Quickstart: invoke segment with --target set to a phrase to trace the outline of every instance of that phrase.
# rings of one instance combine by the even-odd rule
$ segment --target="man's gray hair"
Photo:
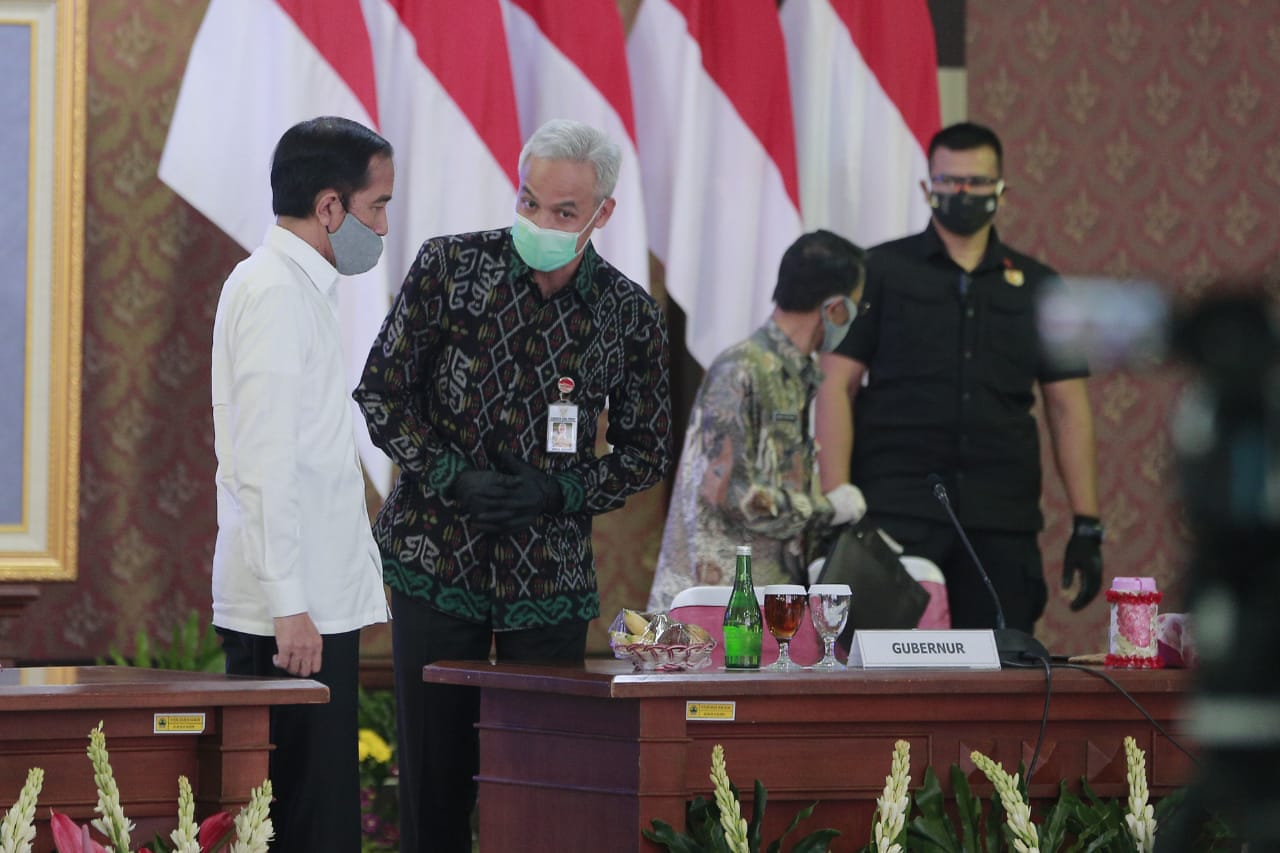
[[[612,195],[616,185],[619,172],[621,156],[620,148],[603,131],[581,122],[567,119],[552,119],[537,129],[525,144],[519,159],[519,169],[523,170],[529,157],[536,157],[551,160],[563,160],[591,163],[596,175],[595,193],[596,200],[600,201]]]

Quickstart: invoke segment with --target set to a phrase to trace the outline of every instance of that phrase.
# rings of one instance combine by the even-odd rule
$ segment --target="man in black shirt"
[[[1038,432],[1032,412],[1035,383],[1039,385],[1057,467],[1075,516],[1064,562],[1063,587],[1080,574],[1080,586],[1071,608],[1083,609],[1100,591],[1102,570],[1093,427],[1085,381],[1089,373],[1084,360],[1047,356],[1035,319],[1038,301],[1063,284],[1052,269],[1001,244],[992,222],[1004,190],[1000,139],[987,127],[964,122],[941,130],[930,143],[930,185],[921,184],[934,213],[926,231],[878,246],[868,254],[866,287],[857,318],[841,345],[820,360],[825,379],[819,394],[817,424],[823,491],[851,481],[865,494],[870,516],[911,554],[934,560],[945,573],[954,628],[996,627],[995,606],[927,480],[932,473],[943,477],[954,509],[999,594],[1008,626],[1031,633],[1048,597],[1036,535],[1043,526]]]

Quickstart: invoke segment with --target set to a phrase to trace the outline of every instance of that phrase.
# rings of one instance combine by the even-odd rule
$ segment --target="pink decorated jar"
[[[1164,665],[1158,654],[1157,617],[1159,604],[1164,595],[1156,589],[1154,577],[1117,577],[1105,595],[1111,606],[1109,640],[1109,649],[1105,663],[1108,668],[1160,668]]]

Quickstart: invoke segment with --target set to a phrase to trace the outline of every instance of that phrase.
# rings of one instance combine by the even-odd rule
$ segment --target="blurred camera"
[[[1250,851],[1280,849],[1280,678],[1274,665],[1280,654],[1280,494],[1280,335],[1276,307],[1258,283],[1218,282],[1198,302],[1175,306],[1154,283],[1076,278],[1039,305],[1040,326],[1051,358],[1087,357],[1095,369],[1143,369],[1176,364],[1190,375],[1171,424],[1185,512],[1194,538],[1188,573],[1189,599],[1200,657],[1194,693],[1189,702],[1189,733],[1200,750],[1200,763],[1175,825],[1161,828],[1156,847],[1162,853],[1194,850],[1200,829],[1212,814],[1223,817]]]

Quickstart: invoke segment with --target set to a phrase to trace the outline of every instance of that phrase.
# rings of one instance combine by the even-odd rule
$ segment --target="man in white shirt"
[[[329,704],[273,707],[271,719],[274,851],[360,850],[360,823],[357,753],[357,695],[360,628],[387,619],[379,553],[371,533],[354,435],[337,313],[338,277],[371,270],[380,255],[394,179],[391,145],[374,132],[348,119],[323,117],[296,124],[283,135],[272,158],[271,181],[276,219],[259,248],[230,274],[221,293],[213,329],[212,391],[217,469],[218,533],[213,562],[213,622],[223,640],[228,674],[308,676],[330,687]]]

